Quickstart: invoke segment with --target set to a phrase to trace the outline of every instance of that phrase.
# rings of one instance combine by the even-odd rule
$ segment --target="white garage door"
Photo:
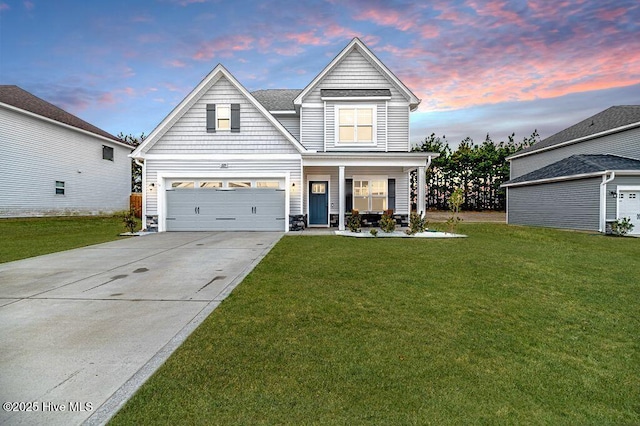
[[[263,231],[285,231],[285,193],[284,189],[262,188],[178,188],[167,189],[166,196],[167,209],[166,222],[166,231],[244,231],[248,230]]]
[[[618,218],[629,218],[634,227],[630,234],[640,234],[640,190],[620,190],[618,198]]]

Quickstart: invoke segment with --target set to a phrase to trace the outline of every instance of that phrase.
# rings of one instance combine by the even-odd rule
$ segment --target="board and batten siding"
[[[512,159],[510,163],[510,178],[513,179],[517,177],[536,170],[575,154],[610,154],[633,158],[640,159],[640,128],[635,128],[626,131],[608,135],[594,139],[536,153],[519,158]]]
[[[276,116],[277,120],[300,142],[300,116]]]
[[[296,149],[270,121],[237,89],[226,78],[221,77],[196,101],[150,149],[149,153],[183,154],[188,153],[198,154],[225,153],[299,153]],[[206,122],[206,104],[240,104],[240,133],[234,133],[220,131],[213,133],[207,133]]]
[[[131,189],[131,160],[127,157],[131,149],[103,139],[12,110],[0,107],[0,156],[2,163],[0,170],[0,181],[4,183],[0,194],[0,217],[63,215],[87,215],[109,213],[128,209]],[[102,145],[114,148],[114,161],[102,160]],[[55,181],[65,181],[65,195],[55,195]]]
[[[601,177],[575,180],[508,188],[508,199],[507,216],[509,224],[539,226],[558,228],[589,230],[597,231],[599,227],[600,197],[600,189]]]
[[[270,174],[280,174],[289,172],[290,184],[294,184],[299,189],[301,184],[300,160],[224,160],[228,167],[221,170],[221,162],[208,160],[156,160],[146,159],[147,188],[154,184],[152,191],[147,190],[146,202],[147,216],[158,215],[157,196],[157,190],[166,190],[166,188],[159,188],[158,172],[165,174],[171,173],[194,179],[200,178],[204,176],[218,176],[222,179],[237,178],[244,178],[247,174],[256,175],[261,173]],[[299,192],[290,191],[290,214],[300,214],[300,199]]]
[[[613,220],[617,219],[617,205],[619,200],[615,197],[610,194],[610,191],[617,191],[618,186],[640,186],[640,176],[618,176],[611,182],[607,183],[606,194],[606,220]]]
[[[385,175],[389,179],[395,179],[396,191],[396,207],[393,212],[400,214],[409,214],[409,174],[398,167],[345,167],[345,179],[352,179],[353,175],[362,176],[370,176]],[[339,171],[338,167],[329,167],[311,166],[304,169],[304,178],[305,188],[303,204],[305,213],[307,213],[308,193],[308,188],[309,176],[328,175],[330,176],[329,196],[330,210],[331,215],[339,213]]]

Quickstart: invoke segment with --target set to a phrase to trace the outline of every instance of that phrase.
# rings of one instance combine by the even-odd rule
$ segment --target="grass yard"
[[[121,217],[93,217],[54,217],[32,218],[0,219],[0,263],[61,251],[114,240],[120,238],[119,233],[125,232]]]
[[[357,239],[326,236],[285,236],[256,269],[186,341],[111,421],[115,424],[437,424],[640,424],[640,239],[597,236],[584,233],[488,224],[465,224],[459,228],[469,239]]]

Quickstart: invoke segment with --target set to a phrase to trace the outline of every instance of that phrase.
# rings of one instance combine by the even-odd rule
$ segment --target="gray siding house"
[[[510,180],[503,185],[507,191],[507,223],[607,232],[612,221],[628,217],[634,225],[633,234],[640,234],[640,106],[614,106],[593,116],[509,157],[511,168]]]
[[[131,161],[128,157],[133,148],[123,143],[114,136],[43,100],[16,86],[10,85],[0,85],[0,179],[4,184],[0,196],[0,217],[83,215],[103,214],[128,209],[131,189]]]
[[[162,231],[220,230],[265,230],[288,231],[292,222],[304,221],[308,226],[345,228],[345,215],[353,209],[377,216],[390,209],[405,221],[410,212],[410,175],[415,171],[422,180],[434,154],[410,152],[409,131],[409,115],[421,101],[356,37],[303,89],[260,90],[249,93],[223,65],[218,65],[198,85],[150,134],[130,156],[143,164],[143,213],[147,228]],[[418,189],[418,199],[425,200],[423,187]]]

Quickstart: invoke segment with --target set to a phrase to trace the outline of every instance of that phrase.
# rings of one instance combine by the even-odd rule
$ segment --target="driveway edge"
[[[284,234],[282,234],[272,244],[264,248],[257,258],[248,266],[233,280],[229,284],[217,298],[209,303],[141,368],[130,378],[89,417],[81,424],[85,426],[105,425],[124,405],[134,394],[155,372],[187,338],[221,303],[244,279],[262,260],[279,241]]]

